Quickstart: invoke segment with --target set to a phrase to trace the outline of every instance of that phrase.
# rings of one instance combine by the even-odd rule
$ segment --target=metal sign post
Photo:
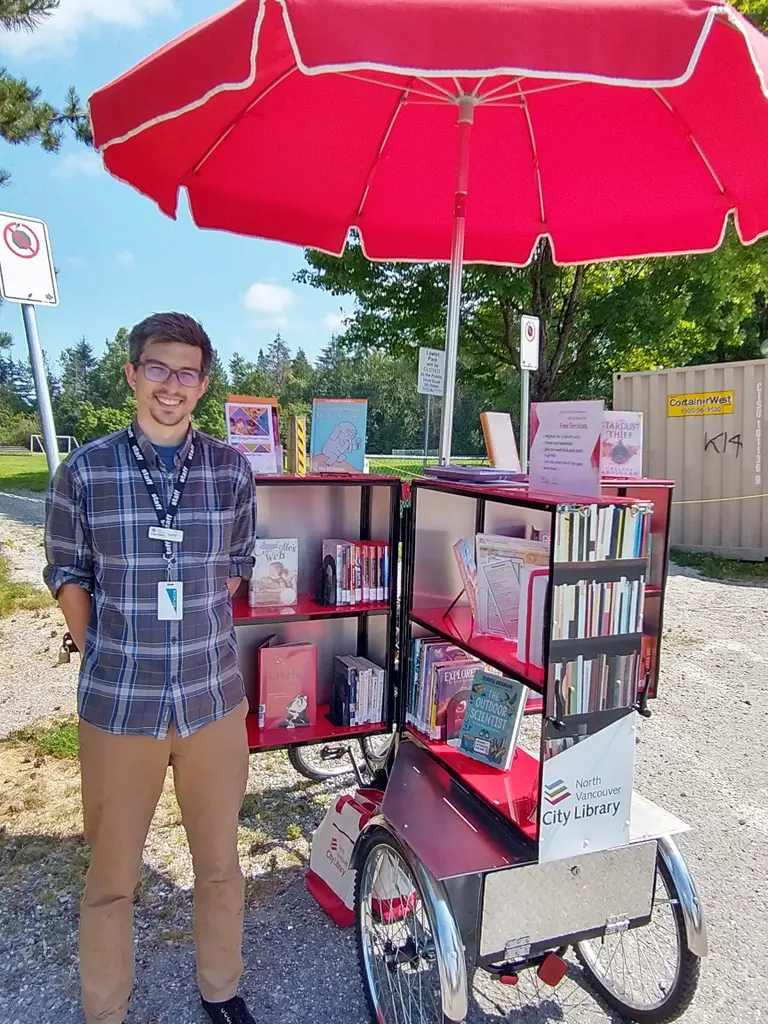
[[[527,473],[529,468],[530,392],[530,372],[538,369],[539,359],[540,320],[535,316],[522,315],[521,321],[520,358],[521,380],[520,446],[520,459],[522,472]]]
[[[42,220],[0,212],[0,294],[5,300],[21,304],[30,359],[50,477],[53,477],[59,462],[58,444],[44,360],[38,332],[35,305],[58,306],[56,278],[47,227]]]
[[[432,396],[442,396],[444,392],[445,374],[445,351],[421,347],[419,351],[418,383],[417,388],[419,394],[427,395],[423,466],[426,466],[428,459]]]

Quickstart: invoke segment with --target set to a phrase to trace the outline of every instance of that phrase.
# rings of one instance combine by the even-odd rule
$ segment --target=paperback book
[[[257,539],[254,549],[255,563],[252,577],[249,583],[249,604],[254,607],[262,606],[275,607],[296,605],[298,598],[298,538],[288,539]]]
[[[390,600],[390,544],[370,541],[350,541],[342,539],[328,539],[323,541],[321,575],[318,600],[323,605],[352,605],[364,603],[380,603]]]
[[[587,505],[576,507],[563,507],[558,510],[554,554],[556,562],[578,562],[643,558],[647,555],[651,516],[651,506],[641,503],[633,506],[599,505]]]
[[[351,655],[335,657],[331,702],[328,714],[329,721],[338,726],[354,726],[383,723],[386,719],[385,704],[385,670],[368,659]]]
[[[479,670],[475,674],[471,685],[469,701],[460,731],[459,746],[463,753],[491,767],[506,770],[510,767],[514,754],[528,692],[527,688],[521,683]]]
[[[642,478],[643,473],[643,414],[638,412],[605,411],[603,415],[603,424],[601,442],[601,476],[613,478],[632,479]]]

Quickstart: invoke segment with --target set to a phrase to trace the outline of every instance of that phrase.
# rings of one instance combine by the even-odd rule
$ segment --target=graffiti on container
[[[743,447],[740,433],[730,436],[724,431],[710,437],[705,431],[704,451],[712,450],[719,455],[725,455],[729,450],[737,459]]]

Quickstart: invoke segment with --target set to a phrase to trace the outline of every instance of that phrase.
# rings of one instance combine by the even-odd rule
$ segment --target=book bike
[[[666,575],[671,484],[640,481],[646,488],[616,488],[593,506],[552,505],[471,486],[414,480],[411,504],[405,510],[399,708],[386,767],[374,781],[384,790],[379,810],[364,823],[353,849],[355,924],[359,962],[370,1012],[377,1024],[447,1024],[468,1018],[473,976],[502,983],[520,1008],[512,1020],[605,1019],[578,1015],[588,1008],[608,1007],[618,1019],[645,1024],[662,1024],[682,1016],[694,996],[707,940],[702,908],[690,871],[672,836],[688,827],[632,790],[636,729],[658,680],[658,643]],[[430,635],[448,639],[531,687],[522,735],[535,725],[536,758],[519,748],[507,773],[479,765],[444,743],[430,742],[405,723],[413,638]],[[446,529],[501,529],[521,509],[540,524],[551,520],[554,542],[545,579],[545,631],[540,672],[509,657],[502,642],[474,635],[467,610],[456,603],[457,575],[447,563]],[[557,590],[584,580],[597,585],[624,577],[637,579],[647,592],[637,634],[558,639],[549,627],[560,604]],[[629,705],[575,714],[558,704],[556,662],[600,652],[640,650],[651,641]],[[607,509],[648,519],[656,544],[636,559],[585,562],[561,548],[562,530],[587,515],[601,517]],[[554,1014],[528,1016],[543,998]]]

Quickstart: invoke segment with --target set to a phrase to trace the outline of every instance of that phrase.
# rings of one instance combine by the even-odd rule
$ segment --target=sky
[[[294,353],[300,346],[313,360],[339,328],[344,315],[338,298],[292,281],[305,262],[300,248],[194,228],[182,200],[178,221],[168,220],[151,202],[104,172],[99,154],[67,137],[59,154],[48,154],[34,144],[14,148],[0,140],[0,166],[11,173],[10,183],[0,191],[0,209],[13,214],[42,218],[48,225],[58,280],[60,304],[55,308],[37,308],[41,345],[55,366],[62,350],[85,337],[98,353],[121,326],[129,327],[151,313],[170,309],[190,313],[202,322],[226,363],[236,353],[252,360],[279,332]],[[0,65],[41,89],[44,98],[55,105],[63,105],[68,87],[74,84],[82,100],[189,27],[227,6],[226,0],[61,0],[59,11],[32,34],[0,33]],[[0,330],[13,334],[15,356],[27,356],[20,306],[5,302],[0,310]]]

